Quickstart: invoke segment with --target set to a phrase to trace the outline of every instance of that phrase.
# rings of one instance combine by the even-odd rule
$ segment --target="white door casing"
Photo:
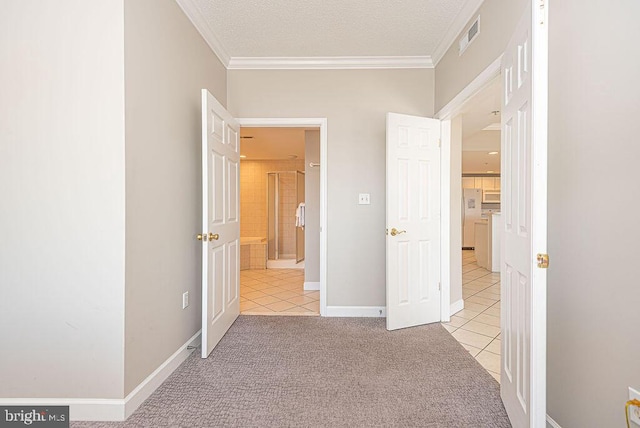
[[[207,358],[210,353],[239,315],[239,159],[239,125],[217,100],[206,89],[202,89],[202,157],[203,202],[202,305],[202,358]]]
[[[502,64],[503,93],[502,108],[502,205],[503,219],[501,262],[501,323],[502,341],[501,364],[501,396],[512,424],[516,428],[546,426],[546,270],[536,267],[536,253],[546,253],[546,184],[547,74],[546,11],[541,0],[535,0],[525,12],[504,54]]]
[[[392,330],[440,321],[441,317],[440,267],[440,153],[439,142],[441,129],[439,120],[393,113],[387,113],[386,170],[386,317],[387,329]]]

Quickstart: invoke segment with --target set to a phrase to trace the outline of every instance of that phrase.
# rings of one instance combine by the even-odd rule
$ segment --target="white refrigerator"
[[[482,204],[482,189],[463,189],[462,224],[462,249],[470,249],[474,248],[475,235],[474,234],[475,222],[481,219],[482,211],[481,202]]]

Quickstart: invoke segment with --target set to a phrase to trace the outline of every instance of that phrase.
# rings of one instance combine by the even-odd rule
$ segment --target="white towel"
[[[300,203],[296,209],[296,227],[300,227],[304,230],[305,220],[305,203],[303,202],[301,203]]]

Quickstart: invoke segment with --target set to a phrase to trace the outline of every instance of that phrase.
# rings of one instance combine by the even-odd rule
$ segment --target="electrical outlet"
[[[370,203],[370,194],[368,193],[360,193],[359,196],[358,203],[361,205],[369,205]]]
[[[640,427],[640,407],[636,406],[629,406],[629,417],[630,421],[634,423]],[[635,399],[640,400],[640,392],[630,387],[629,388],[629,400]]]
[[[184,309],[188,307],[189,305],[189,292],[187,291],[188,292],[184,292],[182,296],[182,308]]]

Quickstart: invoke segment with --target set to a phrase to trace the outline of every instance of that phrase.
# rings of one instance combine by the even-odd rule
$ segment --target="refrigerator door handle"
[[[465,205],[465,199],[463,194],[462,199],[462,226],[464,227],[465,222],[466,218]]]

